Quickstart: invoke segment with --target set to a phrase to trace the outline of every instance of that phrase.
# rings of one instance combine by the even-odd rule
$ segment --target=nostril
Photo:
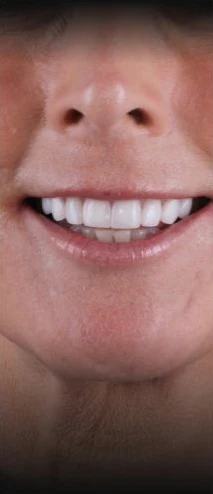
[[[68,110],[64,119],[66,125],[71,125],[76,124],[80,122],[84,116],[81,112],[73,108],[73,109]]]
[[[151,119],[146,111],[143,110],[139,108],[136,108],[127,113],[134,121],[137,125],[150,125],[151,123]]]

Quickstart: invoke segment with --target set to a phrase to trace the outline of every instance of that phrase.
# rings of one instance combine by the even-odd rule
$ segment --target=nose
[[[82,138],[89,134],[94,133],[100,136],[118,133],[123,136],[135,134],[145,134],[151,137],[162,135],[168,130],[169,114],[167,101],[163,84],[149,71],[142,74],[135,72],[134,76],[130,77],[118,70],[109,72],[108,68],[103,63],[98,74],[91,70],[92,74],[84,75],[86,71],[79,68],[68,77],[67,69],[58,78],[56,74],[55,89],[47,99],[46,114],[48,125],[58,132],[73,135],[77,132]]]

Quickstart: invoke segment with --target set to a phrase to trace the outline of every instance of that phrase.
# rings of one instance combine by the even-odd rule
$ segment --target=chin
[[[42,331],[42,337],[36,338],[38,332],[32,332],[35,339],[24,348],[39,361],[59,380],[72,381],[105,381],[117,383],[139,382],[157,379],[164,379],[196,361],[201,359],[210,349],[211,341],[211,330],[205,339],[201,337],[198,324],[180,327],[170,324],[161,326],[159,322],[154,325],[146,321],[138,327],[125,326],[124,321],[115,325],[102,325],[101,329],[94,324],[92,326],[88,323],[87,329],[72,326],[48,328]]]

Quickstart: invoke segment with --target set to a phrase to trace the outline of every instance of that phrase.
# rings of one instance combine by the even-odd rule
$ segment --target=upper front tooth
[[[109,228],[111,225],[111,205],[109,201],[105,201],[90,199],[86,199],[83,206],[83,221],[84,225],[92,227],[103,228]]]
[[[142,226],[147,227],[153,227],[158,225],[160,221],[161,215],[161,201],[152,199],[146,199],[142,205],[141,224]]]
[[[65,219],[65,209],[64,200],[60,198],[53,198],[52,201],[52,215],[55,221],[60,221],[64,219]]]
[[[173,224],[178,218],[183,218],[190,214],[193,202],[192,198],[162,200],[157,199],[131,200],[117,200],[112,203],[106,200],[84,199],[77,197],[70,197],[65,200],[60,198],[43,198],[41,203],[43,211],[47,215],[51,213],[55,221],[60,221],[66,218],[67,222],[72,225],[80,225],[84,224],[86,227],[128,230],[138,229],[142,225],[143,227],[152,228],[158,226],[161,221],[166,224]]]
[[[141,204],[139,200],[118,200],[113,203],[112,209],[111,224],[111,228],[119,228],[128,229],[137,228],[140,226],[141,216]]]
[[[52,202],[51,198],[42,198],[42,208],[43,212],[47,215],[52,213]]]
[[[176,199],[167,200],[163,203],[162,208],[161,221],[166,224],[170,224],[174,223],[177,219],[179,215],[179,212],[180,200]]]
[[[65,210],[66,219],[68,223],[75,225],[81,225],[83,222],[83,207],[81,198],[73,197],[72,198],[68,198],[66,201]]]
[[[187,216],[191,211],[193,200],[191,198],[187,198],[185,199],[181,199],[180,202],[179,214],[179,218],[183,218]]]

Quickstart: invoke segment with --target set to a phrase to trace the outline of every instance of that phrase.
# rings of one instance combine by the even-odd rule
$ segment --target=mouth
[[[45,217],[51,222],[56,224],[64,229],[77,233],[86,238],[92,239],[104,243],[128,243],[150,237],[167,229],[172,225],[181,221],[205,207],[212,200],[206,197],[159,200],[161,199],[127,200],[121,200],[109,201],[78,197],[74,196],[66,198],[59,197],[47,198],[28,198],[25,203],[37,213]]]
[[[213,207],[210,197],[156,199],[102,200],[78,196],[69,196],[67,197],[29,197],[24,200],[24,210],[29,219],[28,224],[34,220],[37,222],[37,226],[44,227],[45,231],[54,244],[67,254],[77,260],[82,259],[105,264],[117,264],[135,261],[165,251],[195,218],[210,210],[211,215]]]

